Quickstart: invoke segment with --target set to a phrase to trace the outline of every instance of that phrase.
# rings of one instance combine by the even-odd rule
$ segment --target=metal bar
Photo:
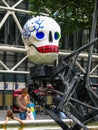
[[[98,66],[98,63],[92,70],[90,73],[91,75],[94,71]]]
[[[0,73],[12,73],[25,74],[30,74],[30,72],[28,71],[19,71],[7,70],[0,70]]]
[[[76,63],[79,68],[80,68],[83,73],[87,73],[86,72],[80,64],[76,61],[75,63]]]
[[[12,14],[14,21],[15,21],[18,28],[21,34],[22,32],[22,28],[14,12],[12,12]]]
[[[17,3],[12,6],[12,8],[14,8],[20,4],[20,3],[24,1],[25,0],[19,0]]]
[[[24,48],[20,48],[12,46],[8,45],[10,46],[7,46],[3,45],[5,46],[0,46],[0,50],[3,51],[12,51],[13,53],[13,51],[17,52],[21,52],[25,53],[26,51],[26,49]],[[88,54],[86,53],[81,53],[77,56],[80,58],[87,58],[88,56]],[[67,52],[64,52],[61,51],[60,50],[59,55],[63,56],[67,56],[68,55],[72,53],[70,52],[71,53]],[[98,55],[93,54],[92,57],[92,58],[97,59],[98,59]]]
[[[71,100],[79,104],[84,106],[98,111],[98,108],[90,105],[86,103],[84,103],[76,99],[71,97],[70,100]]]
[[[71,119],[82,128],[84,129],[82,130],[88,130],[88,128],[83,124],[84,123],[79,120],[73,115],[68,111],[67,111],[65,112],[67,116]],[[76,130],[81,130],[79,129],[81,128],[78,129],[78,126]]]
[[[98,0],[96,0],[95,5],[95,7],[93,15],[92,29],[91,32],[90,41],[94,40],[95,38],[96,27],[97,21],[98,7]],[[90,81],[90,76],[89,78],[91,66],[92,60],[93,47],[93,43],[90,47],[89,51],[88,60],[87,69],[86,73],[87,71],[85,79],[86,85],[88,85]]]
[[[16,52],[20,52],[25,53],[26,51],[26,49],[25,48],[21,48],[10,46],[0,46],[0,50],[3,51],[7,51]]]
[[[7,19],[10,14],[10,12],[7,12],[0,23],[0,30],[1,28]]]
[[[20,48],[12,46],[8,45],[10,46],[0,46],[0,50],[3,51],[10,51],[14,52],[12,51],[19,52],[24,52],[25,54],[26,50],[25,48]],[[77,56],[80,58],[87,58],[88,56],[88,54],[86,53],[81,53]],[[63,56],[67,56],[68,55],[72,53],[70,52],[71,53],[67,52],[64,52],[60,51],[59,54],[59,55]],[[92,57],[92,58],[97,59],[98,59],[98,55],[93,54]]]
[[[28,11],[29,10],[18,9],[10,7],[8,7],[0,6],[0,9],[11,11],[19,12],[23,13],[27,13],[30,14],[31,13],[36,14],[36,12]]]
[[[98,78],[98,76],[96,75],[90,75],[91,78]],[[83,77],[85,75],[80,75]]]
[[[38,104],[42,106],[42,107],[49,115],[52,119],[54,119],[57,124],[64,130],[70,130],[70,129],[66,124],[65,122],[64,124],[64,121],[60,119],[58,115],[53,111],[50,109],[48,105],[46,105],[46,101],[42,98],[40,97],[35,93],[33,92],[35,91],[31,91],[31,97],[32,99],[32,95],[33,95],[35,99],[38,103]]]
[[[16,64],[11,70],[13,71],[14,70],[26,59],[27,59],[27,54],[23,59]]]
[[[8,7],[10,7],[6,1],[4,0],[1,1]]]
[[[6,70],[10,70],[9,69],[0,59],[0,63]]]
[[[81,52],[92,45],[95,44],[96,41],[97,43],[98,39],[98,38],[95,38],[95,39],[91,41],[85,45],[74,51],[68,55],[64,57],[64,61],[65,60],[73,56],[77,53],[79,54]]]
[[[78,56],[78,57],[83,58],[87,58],[88,57],[88,53],[80,53]],[[59,55],[64,56],[66,56],[71,54],[71,52],[62,52],[60,49]],[[92,58],[98,59],[98,54],[94,54],[93,53]]]
[[[21,52],[25,53],[26,51],[26,49],[24,48],[20,48],[12,46],[8,45],[10,46],[7,46],[3,45],[5,46],[0,46],[0,50],[3,51],[12,51],[13,53],[13,51],[17,52]],[[80,58],[87,58],[88,56],[88,54],[86,53],[81,53],[77,56]],[[64,52],[61,51],[60,50],[59,55],[63,56],[67,56],[68,55],[72,53],[70,52],[71,53],[67,52]],[[97,59],[98,59],[98,55],[93,54],[92,57],[92,58]]]

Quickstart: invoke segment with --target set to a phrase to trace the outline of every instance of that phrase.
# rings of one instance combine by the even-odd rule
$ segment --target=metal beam
[[[12,46],[0,46],[0,50],[3,51],[7,51],[16,52],[20,52],[25,53],[26,51],[26,49],[24,48],[20,48]]]
[[[2,1],[4,4],[4,6],[0,6],[0,9],[6,11],[6,12],[3,18],[0,23],[0,30],[1,28],[4,24],[9,16],[10,15],[12,15],[15,22],[21,34],[22,30],[22,28],[18,19],[16,15],[15,16],[15,12],[17,12],[25,14],[30,14],[32,12],[32,14],[36,14],[36,12],[34,12],[28,10],[18,9],[14,7],[16,7],[24,1],[25,0],[17,0],[19,1],[12,6],[9,5],[6,1],[7,0],[2,0]],[[0,72],[7,73],[18,73],[22,72],[20,73],[25,73],[25,71],[14,71],[14,69],[16,69],[21,63],[22,62],[28,57],[26,55],[26,58],[24,58],[19,62],[11,69],[9,69],[0,59],[0,64],[7,70],[0,70]],[[20,48],[12,46],[0,46],[0,50],[3,51],[15,52],[19,53],[18,52],[22,53],[26,53],[26,49],[24,48]],[[65,56],[71,54],[71,52],[65,52],[60,50],[59,55],[61,56]],[[81,58],[88,58],[88,53],[80,53],[78,57]],[[79,66],[79,67],[82,72],[86,72],[85,71],[82,67],[78,62],[77,60],[76,62],[77,66]],[[98,54],[93,54],[92,57],[93,58],[97,60],[98,58]],[[97,67],[97,66],[91,71],[91,75],[92,73]],[[45,14],[44,14],[42,15],[47,15]]]
[[[0,70],[0,73],[12,73],[25,74],[29,74],[31,72],[27,71],[20,71],[16,70],[18,71],[8,70]]]
[[[11,11],[18,12],[25,14],[26,13],[30,14],[31,13],[36,14],[36,12],[34,12],[26,10],[13,8],[10,7],[0,6],[0,9],[3,10]]]
[[[88,58],[88,53],[81,53],[77,56],[80,58]],[[71,54],[71,52],[63,52],[61,51],[60,50],[59,55],[64,56]],[[94,54],[93,53],[92,58],[97,59],[98,59],[98,54]]]
[[[25,48],[21,48],[12,46],[8,45],[10,46],[0,46],[0,50],[3,51],[8,51],[15,52],[19,52],[26,53],[26,49]],[[71,54],[71,52],[69,52],[65,51],[65,52],[60,50],[59,55],[61,56],[65,56]],[[78,57],[81,58],[88,58],[88,53],[80,53]],[[98,54],[94,54],[93,53],[92,58],[97,59],[98,59]]]

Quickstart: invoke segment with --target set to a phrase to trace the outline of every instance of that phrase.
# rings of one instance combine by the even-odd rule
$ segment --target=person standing
[[[18,96],[18,100],[19,110],[20,114],[19,112],[20,118],[21,120],[25,120],[26,118],[26,112],[30,112],[30,109],[26,106],[31,102],[30,99],[30,95],[28,93],[28,89],[27,88],[23,88],[22,90],[22,94]]]

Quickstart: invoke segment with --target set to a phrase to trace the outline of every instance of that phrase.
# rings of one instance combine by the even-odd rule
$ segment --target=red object
[[[46,45],[48,46],[44,46],[38,47],[38,51],[41,53],[52,53],[53,52],[58,53],[58,46],[52,45]]]
[[[53,89],[53,86],[49,85],[47,85],[48,89]]]
[[[14,89],[13,96],[13,112],[19,112],[19,107],[17,101],[17,97],[23,92],[21,90],[23,89],[16,89],[15,91]]]
[[[32,91],[35,93],[39,93],[40,92],[39,89],[36,89]]]
[[[21,90],[23,89],[16,89],[15,91],[14,89],[13,96],[17,96],[21,94]]]

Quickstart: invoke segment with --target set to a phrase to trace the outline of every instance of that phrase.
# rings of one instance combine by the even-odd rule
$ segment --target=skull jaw
[[[33,52],[30,51],[26,53],[28,54],[27,55],[30,60],[31,61],[36,64],[52,64],[58,57],[58,53],[46,53],[42,54],[44,53],[38,53],[40,52],[35,53],[32,51]]]
[[[58,52],[51,52],[45,53],[41,53],[33,46],[31,47],[25,46],[27,51],[27,55],[30,60],[31,61],[36,64],[53,64],[56,59],[58,59]]]

